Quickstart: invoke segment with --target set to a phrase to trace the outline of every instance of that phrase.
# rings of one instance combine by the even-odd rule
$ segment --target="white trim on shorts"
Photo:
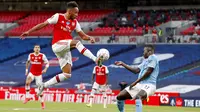
[[[106,84],[102,85],[99,84],[95,82],[94,83],[92,87],[92,89],[96,89],[97,90],[101,89],[105,91],[106,91]]]
[[[135,99],[138,93],[142,90],[143,90],[147,93],[147,97],[148,97],[154,94],[156,90],[156,86],[152,84],[148,83],[149,84],[141,84],[137,83],[134,87],[132,87],[130,91],[129,87],[131,86],[126,87],[125,90],[131,95],[132,99]]]
[[[32,81],[36,80],[35,81],[36,86],[37,86],[41,85],[43,81],[42,74],[38,76],[33,75],[30,71],[29,74],[26,76],[29,77],[33,80]]]
[[[52,45],[52,49],[56,56],[57,56],[60,66],[61,70],[66,64],[70,64],[72,67],[72,58],[70,48],[70,44],[72,40],[61,40],[56,43]]]

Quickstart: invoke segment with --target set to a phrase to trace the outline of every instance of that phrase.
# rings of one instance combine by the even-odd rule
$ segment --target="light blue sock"
[[[117,105],[119,112],[124,112],[124,101],[122,100],[123,101],[118,101],[117,99]]]
[[[142,112],[142,100],[140,99],[136,99],[136,112]]]

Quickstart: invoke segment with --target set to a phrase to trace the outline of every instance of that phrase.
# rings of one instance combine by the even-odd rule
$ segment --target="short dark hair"
[[[152,49],[151,50],[155,51],[155,49],[154,45],[150,44],[148,44],[144,46]]]
[[[40,46],[39,44],[35,44],[34,47],[37,46],[41,47]]]
[[[78,3],[77,5],[76,1],[71,1],[67,3],[67,9],[78,7]]]

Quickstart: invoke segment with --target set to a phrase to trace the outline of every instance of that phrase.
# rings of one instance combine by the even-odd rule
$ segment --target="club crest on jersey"
[[[76,23],[72,22],[72,26],[75,26],[75,24]]]
[[[68,25],[71,23],[69,21],[65,23]]]

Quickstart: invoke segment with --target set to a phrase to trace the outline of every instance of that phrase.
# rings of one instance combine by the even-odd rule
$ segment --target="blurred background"
[[[177,104],[171,104],[172,98],[170,97],[193,98],[193,100],[200,99],[200,51],[200,25],[200,0],[131,0],[75,0],[79,5],[80,12],[79,13],[78,20],[83,30],[89,35],[93,36],[96,40],[96,44],[91,44],[88,42],[81,40],[79,36],[74,31],[72,34],[74,39],[79,40],[89,49],[95,54],[101,48],[105,48],[109,50],[111,56],[109,60],[104,63],[108,68],[110,72],[109,77],[109,85],[112,90],[120,90],[119,82],[124,81],[129,84],[137,79],[137,75],[134,75],[128,71],[121,67],[118,67],[113,64],[117,59],[123,61],[131,66],[136,66],[141,63],[142,59],[143,47],[144,43],[154,43],[156,50],[156,54],[160,61],[160,72],[157,85],[157,92],[159,92],[167,98],[159,99],[164,101],[158,105],[164,104],[174,106]],[[33,46],[38,43],[41,47],[41,52],[45,54],[50,62],[50,66],[46,74],[42,75],[45,81],[61,72],[57,59],[53,52],[52,53],[51,44],[53,26],[50,25],[43,29],[33,33],[24,40],[20,40],[19,37],[22,33],[37,24],[44,21],[56,13],[65,13],[67,1],[51,0],[0,0],[0,82],[1,90],[10,87],[24,87],[25,79],[25,63],[28,57],[29,53],[33,52]],[[84,89],[91,89],[91,81],[92,71],[95,64],[88,59],[80,54],[77,50],[72,50],[73,61],[72,78],[57,85],[53,88],[61,88],[76,89],[80,83],[86,86]],[[187,103],[181,100],[183,102],[182,106]],[[32,87],[35,87],[34,82]],[[154,95],[159,97],[159,94]]]

